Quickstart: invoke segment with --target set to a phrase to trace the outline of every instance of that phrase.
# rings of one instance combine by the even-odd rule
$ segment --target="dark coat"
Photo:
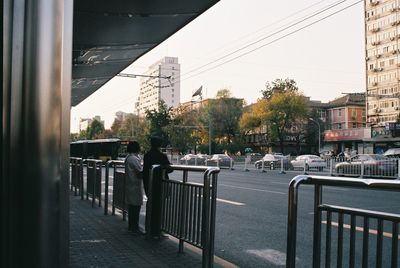
[[[159,236],[161,231],[161,210],[162,206],[161,189],[161,173],[156,173],[153,180],[151,192],[151,196],[149,200],[146,205],[146,232],[149,232],[153,236]],[[171,165],[166,155],[161,152],[157,149],[152,148],[149,152],[144,155],[143,176],[144,187],[146,195],[149,197],[149,186],[150,172],[153,165]],[[147,214],[150,210],[151,212],[151,221],[148,220],[149,218]],[[167,171],[168,173],[172,171],[171,169]],[[168,179],[168,175],[166,175],[166,179]],[[150,204],[151,206],[151,210],[149,208]]]
[[[166,155],[157,149],[152,148],[151,150],[144,155],[143,175],[143,179],[144,187],[146,195],[150,194],[149,193],[148,189],[149,185],[149,178],[151,169],[153,165],[158,165],[156,164],[165,165],[170,165],[170,163]],[[167,178],[168,180],[168,176],[167,174]]]

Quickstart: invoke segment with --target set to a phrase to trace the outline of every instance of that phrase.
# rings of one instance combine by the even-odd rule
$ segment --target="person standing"
[[[143,181],[141,159],[139,155],[140,150],[140,146],[138,142],[134,141],[128,143],[127,150],[128,154],[125,159],[125,174],[126,178],[125,185],[125,201],[128,206],[128,231],[135,233],[140,233],[139,226],[139,219],[141,207],[143,203]]]
[[[150,141],[151,145],[151,149],[144,155],[143,174],[143,179],[145,192],[151,203],[148,201],[146,205],[146,232],[149,232],[151,236],[156,238],[160,238],[161,234],[161,210],[162,206],[161,191],[161,184],[162,174],[160,173],[154,174],[153,179],[152,185],[149,185],[150,177],[150,173],[153,165],[171,165],[166,155],[161,152],[161,148],[163,140],[159,137],[152,137]],[[150,216],[150,222],[148,222],[148,212],[151,211]],[[168,173],[172,172],[172,170],[167,170]],[[168,174],[166,178],[168,180]]]

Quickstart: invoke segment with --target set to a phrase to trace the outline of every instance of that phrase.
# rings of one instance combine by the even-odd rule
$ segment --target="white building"
[[[145,115],[146,110],[158,110],[159,101],[163,100],[168,107],[177,107],[180,102],[180,65],[177,57],[164,57],[149,67],[148,71],[142,74],[149,77],[142,77],[140,81],[140,90],[138,100],[136,104],[137,114],[141,116]]]
[[[115,116],[117,120],[122,121],[123,121],[128,117],[133,115],[132,113],[128,113],[121,111],[119,111],[115,113]]]
[[[400,48],[399,44],[400,40],[400,2],[397,0],[388,0],[384,1],[372,0],[365,0],[365,29],[366,37],[365,41],[366,57],[367,107],[367,123],[371,126],[385,126],[390,122],[395,122],[399,115],[400,111],[399,105],[400,87]]]
[[[100,116],[96,116],[92,118],[81,118],[79,124],[79,132],[84,131],[86,131],[90,126],[94,120],[95,120],[99,121],[104,127],[104,121],[103,119],[102,121]]]

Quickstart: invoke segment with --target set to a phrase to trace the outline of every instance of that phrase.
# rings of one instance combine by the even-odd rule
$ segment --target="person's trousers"
[[[135,231],[139,230],[139,219],[141,206],[132,205],[128,205],[128,230],[133,231]]]

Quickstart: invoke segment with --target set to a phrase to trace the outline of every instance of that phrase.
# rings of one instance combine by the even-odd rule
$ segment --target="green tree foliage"
[[[267,112],[265,118],[267,125],[270,131],[271,138],[277,138],[279,142],[281,151],[282,153],[285,139],[291,131],[293,127],[300,124],[304,120],[308,117],[308,109],[305,100],[304,96],[296,92],[288,91],[289,92],[278,93],[274,93],[270,100],[268,102],[267,108]]]
[[[171,108],[166,105],[163,101],[160,101],[159,105],[159,109],[158,111],[154,109],[146,111],[146,117],[149,121],[150,126],[149,131],[149,136],[158,136],[162,138],[163,138],[164,142],[163,146],[165,146],[169,144],[168,134],[165,129],[172,121],[170,113],[171,113]]]
[[[264,99],[271,99],[274,94],[277,93],[292,92],[296,92],[298,91],[298,87],[294,79],[285,78],[287,79],[275,79],[275,80],[271,82],[267,82],[265,86],[265,89],[261,91],[262,94]]]
[[[198,110],[192,110],[188,111],[178,111],[176,116],[172,119],[171,124],[167,127],[167,131],[169,135],[170,145],[175,149],[183,153],[190,151],[194,152],[196,149],[196,147],[200,140],[198,133],[199,126],[198,119]]]
[[[104,133],[104,127],[102,123],[95,119],[88,128],[87,133],[87,138],[90,139],[96,139],[98,135],[100,135],[103,131]]]
[[[304,126],[304,122],[307,122],[308,114],[308,108],[303,95],[299,93],[295,81],[290,79],[276,79],[275,81],[266,84],[266,90],[263,91],[263,98],[259,99],[255,104],[250,107],[248,111],[244,113],[240,120],[240,127],[245,132],[266,133],[267,145],[270,146],[278,141],[282,153],[285,139],[289,135],[295,138],[298,145],[304,139],[307,128]]]
[[[223,144],[240,143],[240,132],[239,121],[242,116],[243,112],[244,100],[231,97],[231,93],[226,89],[218,91],[216,99],[210,99],[207,106],[202,109],[200,120],[203,125],[202,131],[203,141],[206,136],[208,142],[209,131],[208,127],[211,126],[211,140],[217,144]]]

